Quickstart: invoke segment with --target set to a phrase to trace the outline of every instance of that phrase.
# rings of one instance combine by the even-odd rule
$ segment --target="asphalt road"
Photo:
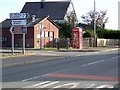
[[[118,51],[111,51],[113,52],[102,53],[101,55],[101,53],[93,55],[80,56],[72,57],[68,57],[63,59],[55,60],[48,61],[35,64],[25,65],[18,66],[14,67],[7,68],[3,68],[2,73],[3,88],[43,88],[48,88],[48,90],[54,90],[57,88],[65,88],[69,89],[76,88],[118,88],[117,83],[118,85],[118,78],[120,81],[120,77],[118,73],[118,67],[120,64],[118,61],[118,58],[120,58],[119,54],[118,56]]]

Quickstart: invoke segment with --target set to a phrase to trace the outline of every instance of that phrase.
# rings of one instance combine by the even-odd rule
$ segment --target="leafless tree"
[[[93,25],[94,23],[94,16],[95,14],[96,24],[97,26],[104,29],[105,28],[105,24],[108,22],[108,17],[106,17],[107,11],[98,11],[94,12],[93,10],[89,12],[85,15],[82,15],[82,18],[84,22],[90,25]]]

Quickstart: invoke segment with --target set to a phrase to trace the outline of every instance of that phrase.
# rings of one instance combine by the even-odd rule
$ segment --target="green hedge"
[[[116,30],[97,30],[96,32],[98,37],[100,38],[111,39],[120,39],[120,31]]]
[[[96,30],[97,37],[99,38],[112,39],[120,39],[120,31],[118,30],[112,30],[104,29],[106,30],[98,29],[100,30]],[[83,35],[84,39],[86,37],[93,37],[94,35],[93,30],[86,30],[84,34]]]
[[[94,37],[94,33],[93,30],[86,30],[84,34],[83,32],[83,38]]]
[[[83,38],[92,37],[93,36],[93,32],[90,30],[86,30],[84,34],[83,32]]]

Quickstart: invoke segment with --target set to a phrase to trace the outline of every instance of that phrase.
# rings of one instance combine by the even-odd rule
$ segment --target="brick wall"
[[[9,30],[9,28],[5,28],[3,29],[2,30],[2,38],[1,36],[2,47],[11,47],[11,34]]]

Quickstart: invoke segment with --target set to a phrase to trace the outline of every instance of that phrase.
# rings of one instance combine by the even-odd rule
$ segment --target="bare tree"
[[[96,21],[96,25],[99,27],[104,29],[105,27],[106,22],[107,24],[108,18],[107,16],[106,18],[107,11],[97,11],[94,13],[94,11],[92,11],[88,12],[86,15],[82,15],[82,18],[84,22],[90,25],[93,25],[94,23],[94,14],[95,14]]]
[[[77,19],[76,15],[74,11],[72,11],[67,15],[67,19],[66,22],[71,25],[71,27],[77,26],[76,25]]]

